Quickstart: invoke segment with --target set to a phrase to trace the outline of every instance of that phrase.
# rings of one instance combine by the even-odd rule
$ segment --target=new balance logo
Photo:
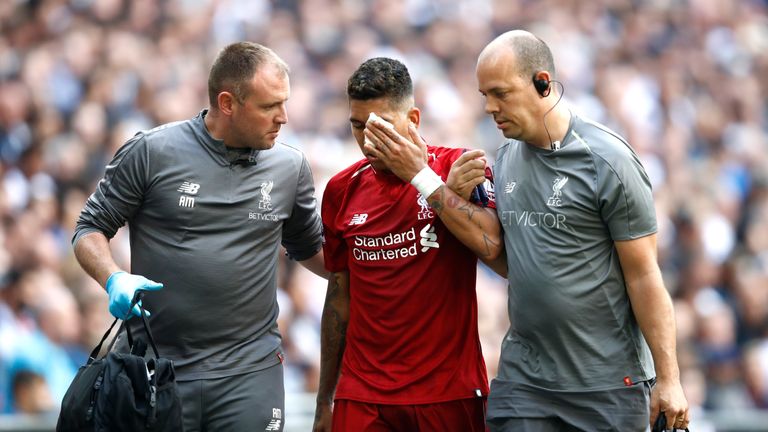
[[[188,195],[184,195],[180,196],[179,203],[179,207],[193,208],[195,203],[195,198],[189,195],[195,195],[199,192],[200,184],[195,183],[186,181],[181,184],[177,191]]]
[[[265,431],[279,431],[281,427],[282,412],[280,408],[272,408],[272,420],[268,424]]]
[[[368,215],[367,213],[363,213],[359,214],[354,214],[349,223],[349,225],[360,225],[366,222]]]
[[[427,224],[424,228],[420,230],[420,243],[422,247],[421,252],[423,253],[429,250],[429,248],[439,248],[440,246],[437,240],[437,236],[435,232],[435,227]]]
[[[200,184],[185,181],[181,185],[176,191],[191,195],[196,195],[200,187]]]

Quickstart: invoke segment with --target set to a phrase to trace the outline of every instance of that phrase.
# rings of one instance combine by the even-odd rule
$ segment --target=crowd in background
[[[639,155],[654,185],[659,227],[659,262],[675,304],[682,381],[690,404],[707,409],[768,408],[768,0],[3,0],[0,11],[0,412],[55,412],[71,378],[110,323],[106,294],[76,264],[70,242],[75,219],[113,154],[136,131],[194,116],[207,105],[207,76],[210,63],[220,47],[240,39],[269,45],[291,66],[291,96],[288,105],[289,121],[277,140],[302,149],[311,162],[319,200],[328,178],[362,156],[350,133],[345,89],[348,76],[368,57],[389,56],[404,60],[414,78],[417,105],[423,109],[421,134],[433,144],[485,149],[491,160],[503,138],[484,111],[474,73],[477,56],[484,45],[506,29],[521,28],[534,32],[551,46],[567,105],[623,134]],[[284,260],[279,284],[280,324],[287,355],[286,382],[287,392],[313,392],[318,384],[320,314],[325,293],[325,281]],[[478,276],[480,333],[490,377],[495,375],[500,342],[506,329],[506,282],[483,267]],[[129,269],[128,238],[123,228],[111,243],[120,264]]]

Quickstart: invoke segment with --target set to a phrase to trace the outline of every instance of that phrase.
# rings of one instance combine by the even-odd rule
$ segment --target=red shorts
[[[347,400],[337,400],[334,404],[332,423],[332,432],[406,432],[416,431],[427,432],[432,431],[455,432],[486,432],[485,417],[486,398],[471,398],[432,404],[404,405],[393,405],[369,403]]]

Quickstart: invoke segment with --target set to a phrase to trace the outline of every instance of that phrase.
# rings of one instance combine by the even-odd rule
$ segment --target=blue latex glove
[[[129,308],[137,290],[154,291],[163,288],[163,284],[152,281],[142,276],[132,274],[122,271],[111,273],[106,283],[106,289],[109,295],[109,311],[114,317],[125,320],[129,312]],[[133,308],[131,312],[137,316],[141,316],[141,312],[138,304],[142,303],[140,301]],[[149,311],[144,310],[148,316]]]

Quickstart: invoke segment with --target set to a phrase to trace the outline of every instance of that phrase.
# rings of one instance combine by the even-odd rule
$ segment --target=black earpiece
[[[550,88],[550,81],[544,79],[536,78],[536,73],[532,78],[533,83],[536,90],[542,97],[548,96]]]
[[[551,91],[551,86],[555,83],[560,85],[560,92],[555,103],[544,113],[542,120],[544,127],[550,142],[550,147],[552,151],[559,150],[561,145],[560,141],[553,141],[547,126],[546,117],[562,99],[564,92],[564,88],[561,82],[554,80],[550,80],[542,78],[537,78],[538,72],[532,76],[532,82],[538,94],[543,97],[548,97]]]

